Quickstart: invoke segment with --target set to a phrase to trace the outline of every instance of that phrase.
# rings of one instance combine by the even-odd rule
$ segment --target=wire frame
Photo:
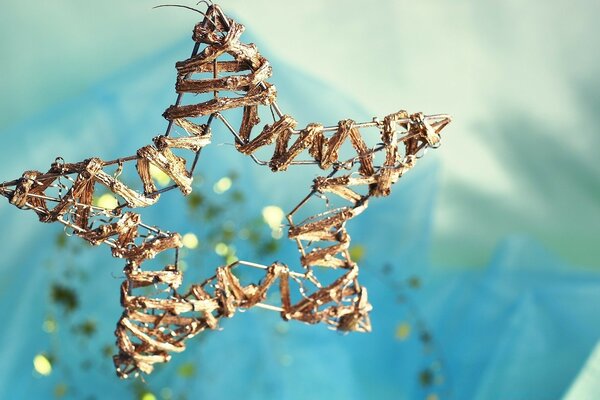
[[[452,119],[447,115],[426,115],[402,111],[361,124],[349,119],[328,127],[314,122],[299,130],[295,118],[282,112],[276,102],[276,87],[266,82],[273,72],[271,66],[254,45],[242,43],[243,25],[226,16],[219,5],[207,4],[203,20],[195,26],[193,33],[194,47],[190,57],[177,63],[176,102],[163,113],[168,122],[165,133],[153,139],[153,144],[142,147],[134,155],[107,161],[92,158],[76,163],[67,163],[59,157],[46,172],[26,171],[21,178],[0,184],[0,193],[17,207],[35,211],[42,222],[59,222],[78,236],[94,245],[107,244],[114,256],[126,260],[120,297],[123,312],[115,331],[119,353],[113,357],[117,373],[122,378],[152,372],[154,364],[169,361],[171,353],[185,350],[185,340],[207,329],[216,329],[220,318],[233,316],[236,310],[260,307],[280,313],[283,320],[296,320],[311,324],[323,323],[336,330],[366,332],[371,331],[367,290],[358,281],[359,268],[349,255],[350,237],[345,223],[364,212],[371,198],[388,196],[394,183],[411,168],[426,149],[439,147],[442,131]],[[142,223],[140,215],[130,210],[154,205],[165,191],[178,190],[184,195],[191,194],[194,171],[202,149],[210,144],[215,123],[233,135],[237,151],[249,156],[254,162],[275,172],[283,172],[292,166],[317,165],[325,174],[315,178],[307,194],[287,215],[288,237],[297,244],[300,254],[300,271],[295,271],[278,261],[268,266],[245,261],[217,267],[213,276],[183,292],[179,291],[183,277],[178,267],[178,249],[182,246],[181,235]],[[256,284],[242,285],[232,271],[240,266],[264,270],[264,278]],[[144,262],[167,250],[175,250],[175,260],[161,270],[143,270]],[[104,187],[121,201],[115,209],[93,206],[92,199]],[[118,178],[126,164],[136,164],[139,188],[129,187]],[[168,175],[175,184],[158,191],[149,172],[152,165]],[[294,222],[313,198],[325,199],[326,210]],[[318,279],[321,267],[338,271],[338,278],[326,285]],[[268,109],[274,119],[257,133],[255,129],[260,123],[260,109]],[[236,129],[222,113],[229,110],[241,112],[241,125]],[[279,304],[266,304],[267,292],[277,285],[279,293]],[[270,160],[260,159],[255,153],[262,148],[273,148]],[[187,152],[194,159],[189,167],[185,158],[176,155],[174,150]],[[174,125],[186,133],[180,137],[171,136]],[[204,101],[182,104],[186,95],[195,101],[204,94]],[[150,296],[140,289],[150,286],[157,288]],[[299,295],[291,294],[292,287],[297,288]],[[116,166],[114,174],[107,171]]]

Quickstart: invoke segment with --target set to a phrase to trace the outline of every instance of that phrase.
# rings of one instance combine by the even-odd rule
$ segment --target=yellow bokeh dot
[[[218,181],[214,184],[213,189],[215,193],[221,194],[225,192],[231,188],[232,184],[232,180],[228,177],[223,177]]]
[[[225,256],[228,254],[229,250],[228,246],[224,243],[220,242],[221,243],[217,243],[215,247],[215,253],[220,256]]]
[[[396,329],[395,334],[396,339],[400,340],[404,340],[409,336],[411,332],[411,327],[409,323],[403,322],[398,325]]]
[[[198,238],[197,237],[194,233],[185,233],[182,238],[182,242],[183,246],[189,249],[194,249],[198,246],[199,242]]]
[[[111,210],[115,209],[118,205],[118,201],[116,197],[115,197],[110,193],[106,193],[102,195],[97,199],[96,204],[98,207],[107,209]]]
[[[159,168],[152,164],[150,164],[150,174],[153,179],[161,186],[167,186],[170,182],[171,180],[169,176],[163,171]]]
[[[43,322],[43,327],[42,325],[43,330],[47,333],[52,333],[56,331],[57,325],[55,320],[52,319],[48,319]]]
[[[262,213],[263,218],[266,224],[273,230],[278,230],[281,228],[281,224],[284,217],[284,212],[280,207],[271,205],[263,208]]]
[[[52,371],[52,366],[50,361],[46,356],[42,354],[39,354],[34,357],[33,363],[35,371],[41,375],[46,376],[50,375]]]
[[[439,400],[439,398],[437,394],[433,393],[431,394],[429,394],[426,398],[426,400]]]
[[[147,392],[140,397],[140,400],[156,400],[156,398],[153,393]]]
[[[162,398],[166,400],[170,400],[173,396],[173,393],[171,389],[167,387],[165,388],[163,388],[160,393]]]

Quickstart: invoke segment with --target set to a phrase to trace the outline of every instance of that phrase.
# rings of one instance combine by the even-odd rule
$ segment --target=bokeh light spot
[[[411,328],[410,324],[409,324],[405,322],[398,324],[398,325],[396,329],[395,334],[396,339],[401,340],[405,340],[409,336],[411,332]]]
[[[53,333],[55,332],[57,328],[57,324],[55,320],[51,318],[47,318],[43,323],[42,328],[46,333]]]
[[[282,235],[281,231],[282,231],[281,227],[284,216],[284,212],[280,207],[271,205],[263,208],[262,215],[263,219],[267,225],[271,228],[272,232],[272,237],[275,239],[279,239]]]
[[[198,238],[197,237],[194,233],[185,233],[182,238],[182,242],[183,246],[189,249],[194,249],[198,246],[199,242]]]
[[[153,179],[161,186],[167,186],[170,182],[171,180],[169,176],[163,171],[159,168],[152,164],[150,164],[150,174]]]
[[[166,387],[162,389],[161,390],[160,394],[163,400],[169,400],[173,398],[173,393],[171,389],[167,387]]]
[[[105,193],[98,198],[96,202],[96,205],[101,208],[110,209],[110,210],[115,209],[118,205],[118,201],[116,197],[115,197],[110,193]]]
[[[218,194],[221,194],[227,191],[231,188],[232,184],[232,180],[228,177],[224,177],[217,181],[213,187],[214,192]]]
[[[47,376],[51,374],[52,370],[52,365],[50,361],[46,356],[42,354],[37,354],[34,358],[33,362],[34,368],[36,372],[43,376]]]
[[[223,257],[227,255],[229,251],[229,247],[224,243],[220,242],[221,243],[217,243],[215,247],[215,253],[220,256],[224,256]]]

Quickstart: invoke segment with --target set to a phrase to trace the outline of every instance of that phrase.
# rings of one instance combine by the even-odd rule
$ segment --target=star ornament
[[[258,307],[278,312],[285,321],[296,320],[310,324],[323,323],[336,330],[366,332],[371,330],[367,289],[358,282],[359,266],[349,255],[350,236],[346,229],[346,222],[364,212],[371,198],[388,196],[394,183],[413,166],[426,149],[439,147],[442,129],[452,121],[448,115],[427,115],[402,111],[366,122],[342,120],[332,127],[313,122],[304,127],[278,107],[276,87],[268,82],[273,68],[254,45],[242,42],[243,25],[228,17],[218,5],[210,4],[193,31],[194,48],[190,57],[177,63],[176,100],[163,114],[168,123],[166,131],[133,154],[109,161],[95,157],[69,164],[59,157],[46,172],[26,171],[20,178],[0,184],[0,194],[16,207],[34,211],[42,222],[55,222],[65,225],[77,236],[93,245],[104,245],[110,248],[112,255],[125,261],[120,297],[123,312],[115,331],[119,352],[113,358],[118,376],[122,378],[152,372],[154,364],[169,361],[172,353],[184,351],[186,340],[207,329],[217,329],[220,318],[233,316],[237,310]],[[300,264],[296,271],[279,261],[266,265],[241,260],[217,267],[214,275],[181,291],[183,276],[178,266],[178,250],[182,245],[182,236],[143,222],[136,209],[153,206],[164,192],[178,190],[185,196],[191,194],[194,171],[203,148],[211,144],[212,130],[234,135],[235,149],[266,170],[283,174],[287,169],[310,165],[316,166],[324,172],[315,179],[307,194],[286,216],[289,225],[288,236],[299,248]],[[237,268],[257,268],[265,275],[259,282],[243,285],[233,272]],[[145,262],[166,251],[174,252],[173,263],[159,270],[145,269]],[[138,184],[132,187],[119,179],[125,167],[135,165]],[[174,184],[158,190],[152,170],[158,170]],[[96,193],[108,190],[117,202],[93,202]],[[326,209],[312,216],[308,204],[316,201]],[[277,304],[267,303],[267,291],[278,290]],[[318,278],[323,269],[335,271],[335,279]],[[258,149],[272,151],[270,159],[259,158]],[[273,120],[261,126],[261,112]],[[242,122],[236,127],[230,121],[232,115]],[[184,133],[176,137],[173,132],[177,130]]]

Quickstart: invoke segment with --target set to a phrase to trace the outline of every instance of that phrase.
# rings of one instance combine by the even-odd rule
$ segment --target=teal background
[[[244,395],[255,398],[424,398],[432,393],[419,385],[417,364],[424,361],[417,341],[394,341],[394,324],[406,318],[407,306],[394,304],[394,290],[376,278],[378,266],[392,262],[399,281],[415,273],[425,282],[413,297],[444,355],[445,383],[437,385],[439,398],[558,398],[568,390],[598,338],[600,319],[597,314],[600,219],[599,146],[600,66],[597,20],[600,4],[593,1],[520,2],[466,1],[380,1],[376,3],[307,0],[302,2],[228,1],[220,5],[247,27],[246,34],[272,62],[283,108],[303,120],[333,123],[344,117],[366,120],[402,109],[451,114],[455,120],[446,130],[442,148],[427,155],[416,169],[396,184],[393,197],[376,202],[350,229],[353,238],[365,247],[364,283],[369,286],[374,306],[374,334],[340,336],[321,328],[289,324],[285,335],[262,335],[263,323],[277,331],[278,321],[257,311],[226,321],[224,332],[211,335],[172,364],[191,359],[201,365],[194,384],[174,382],[193,395],[228,398]],[[160,114],[173,101],[174,61],[187,57],[192,46],[188,36],[199,15],[178,9],[151,10],[152,2],[4,2],[0,16],[0,94],[1,180],[13,179],[28,169],[44,169],[58,154],[71,161],[99,154],[103,159],[131,153],[164,127]],[[40,329],[47,293],[40,289],[51,272],[39,267],[54,247],[45,235],[56,230],[1,202],[0,216],[7,233],[2,235],[0,301],[6,309],[6,325],[0,332],[0,394],[15,398],[52,396],[52,387],[60,380],[78,383],[97,398],[134,392],[113,378],[110,366],[102,364],[90,375],[74,372],[68,377],[33,377],[30,362],[49,340]],[[265,173],[231,151],[213,152],[202,159],[208,179],[218,179],[224,172],[212,167],[225,158],[229,166],[242,171],[247,187],[259,186],[250,206],[258,214],[266,199],[286,207],[300,196],[287,178],[264,179]],[[100,320],[98,336],[110,337],[119,309],[116,303],[118,264],[97,248],[88,255],[77,256],[80,264],[106,266],[106,277],[87,293],[84,308]],[[148,382],[155,395],[175,377],[171,364]],[[295,360],[287,370],[277,363],[283,353]],[[228,380],[221,376],[219,356],[228,360]],[[171,225],[189,228],[189,221],[174,216]],[[29,252],[31,243],[41,244],[40,251]],[[246,348],[239,360],[232,349]],[[163,213],[173,200],[165,196]],[[258,356],[263,369],[252,368]],[[280,254],[293,260],[293,251]]]
[[[440,179],[440,199],[435,211],[433,256],[437,264],[479,266],[487,262],[499,239],[516,232],[534,236],[564,259],[588,267],[597,266],[600,249],[594,245],[600,222],[598,179],[600,164],[597,160],[599,84],[598,30],[596,20],[600,6],[596,1],[457,1],[378,1],[376,5],[358,2],[309,0],[292,2],[229,1],[222,6],[240,16],[269,58],[275,56],[326,82],[364,107],[366,118],[403,109],[451,113],[455,119],[442,151],[435,155],[445,164]],[[150,9],[155,3],[145,1],[88,3],[62,0],[32,4],[5,0],[0,18],[0,46],[3,52],[0,126],[6,127],[51,105],[84,92],[98,80],[188,35],[198,14],[176,9]]]

